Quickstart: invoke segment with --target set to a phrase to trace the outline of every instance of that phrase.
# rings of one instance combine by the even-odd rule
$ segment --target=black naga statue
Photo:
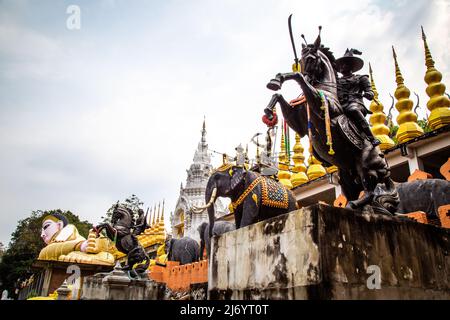
[[[97,235],[104,229],[108,238],[114,241],[116,248],[121,252],[127,255],[127,264],[122,268],[129,273],[130,278],[141,277],[146,277],[146,271],[150,263],[150,259],[136,237],[148,227],[147,222],[147,217],[142,209],[139,209],[137,218],[135,220],[133,211],[130,209],[116,204],[114,207],[111,219],[111,223],[104,223],[97,226],[94,229]]]
[[[348,206],[355,209],[363,209],[384,214],[394,214],[399,201],[398,194],[390,177],[390,169],[382,153],[373,138],[364,132],[352,117],[346,113],[339,100],[336,66],[336,60],[330,50],[321,44],[320,32],[314,44],[303,44],[300,62],[301,72],[279,74],[267,84],[267,88],[276,91],[280,89],[285,81],[292,80],[296,81],[302,89],[301,99],[297,99],[297,103],[288,103],[281,94],[275,93],[265,111],[266,119],[272,120],[274,107],[279,103],[287,124],[302,137],[308,134],[312,145],[313,155],[326,165],[336,165],[339,169],[340,184],[344,194],[349,201]],[[364,196],[358,200],[359,194],[364,189]],[[376,188],[379,183],[383,187]]]

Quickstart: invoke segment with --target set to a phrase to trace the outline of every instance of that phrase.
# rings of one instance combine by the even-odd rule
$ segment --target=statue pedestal
[[[110,300],[123,300],[127,299],[127,290],[126,290],[129,285],[131,281],[125,272],[120,268],[119,263],[117,263],[113,271],[103,278],[102,282],[105,288],[105,299]]]
[[[153,281],[148,279],[130,279],[126,273],[117,265],[111,273],[101,273],[88,277],[84,278],[82,295],[81,299],[86,300],[154,300],[163,299],[165,290],[165,285]]]
[[[59,287],[56,291],[58,295],[57,301],[58,300],[69,300],[69,295],[71,292],[72,291],[68,288],[67,283],[68,282],[64,281],[60,288]]]
[[[338,208],[320,204],[308,207],[236,230],[212,239],[211,258],[208,273],[208,299],[450,299],[450,262],[448,255],[450,248],[450,230],[411,221],[404,218],[367,214],[348,209]]]

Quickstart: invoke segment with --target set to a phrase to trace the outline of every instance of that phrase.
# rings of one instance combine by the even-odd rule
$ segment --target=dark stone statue
[[[393,214],[398,204],[398,194],[390,177],[390,169],[376,142],[361,130],[362,120],[355,120],[361,111],[361,99],[358,94],[365,95],[368,99],[372,96],[366,84],[348,90],[357,94],[346,95],[347,108],[358,110],[356,118],[349,116],[357,113],[346,112],[340,102],[338,90],[336,59],[331,51],[321,44],[320,33],[316,40],[313,44],[302,45],[302,54],[300,63],[302,72],[296,72],[279,74],[266,85],[270,89],[276,91],[280,89],[285,81],[293,80],[298,83],[302,91],[303,101],[295,105],[288,103],[281,94],[275,93],[265,110],[266,118],[272,119],[273,110],[278,102],[287,124],[302,137],[308,134],[312,145],[314,156],[327,166],[336,165],[339,169],[339,182],[345,195],[349,201],[348,206],[355,209],[364,209],[384,214]],[[375,188],[380,183],[385,184],[384,194],[375,194]],[[365,195],[359,200],[359,194],[363,189]],[[348,65],[340,60],[341,67]],[[343,72],[348,75],[348,71],[344,68]],[[350,70],[357,70],[352,66]]]
[[[199,261],[199,246],[197,242],[193,239],[189,237],[183,237],[179,239],[172,238],[167,236],[166,241],[166,248],[167,256],[169,261],[176,261],[180,262],[180,265],[188,264],[194,262]]]
[[[211,239],[209,233],[209,223],[203,222],[197,229],[199,233],[200,237],[200,257],[203,257],[203,252],[206,246],[206,252],[208,260],[210,255]],[[235,226],[233,223],[226,221],[215,221],[213,229],[212,236],[218,236],[223,234],[227,232],[235,230]]]
[[[134,214],[132,210],[121,206],[119,204],[115,205],[111,219],[111,223],[100,224],[94,228],[98,236],[101,231],[105,229],[108,238],[115,242],[116,248],[121,252],[127,254],[127,264],[122,268],[128,272],[128,273],[131,278],[147,276],[146,272],[151,260],[136,237],[148,227],[147,222],[147,218],[142,209],[139,209],[137,219],[134,218]]]
[[[396,185],[401,201],[397,209],[397,213],[408,213],[417,211],[421,211],[425,212],[428,218],[434,219],[438,219],[438,207],[445,205],[450,204],[450,182],[442,179],[428,179],[424,180],[417,180],[410,182],[400,183]]]
[[[372,112],[365,107],[363,101],[363,97],[369,100],[374,99],[374,94],[372,90],[368,75],[357,75],[353,73],[363,68],[363,61],[358,57],[354,56],[354,54],[361,54],[361,52],[354,49],[347,50],[343,57],[336,60],[336,70],[341,73],[343,76],[337,79],[337,88],[338,98],[344,112],[360,130],[364,133],[374,146],[381,144],[374,136],[365,117],[368,114],[372,114]]]

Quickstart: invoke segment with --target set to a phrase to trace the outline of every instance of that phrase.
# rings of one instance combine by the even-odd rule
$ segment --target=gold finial
[[[152,223],[151,221],[152,227],[155,223],[156,207],[156,204],[155,204],[153,209],[152,212]]]
[[[404,85],[404,80],[402,75],[398,64],[397,57],[394,47],[392,45],[393,54],[395,65],[396,79],[397,87],[395,91],[394,95],[397,100],[395,106],[399,113],[397,117],[397,122],[399,126],[396,136],[399,143],[404,143],[423,134],[423,130],[417,123],[417,115],[412,111],[413,105],[413,101],[409,98],[410,94],[410,90]]]
[[[280,146],[281,150],[279,154],[279,160],[278,169],[279,167],[278,175],[279,181],[285,186],[290,189],[293,187],[291,182],[290,179],[291,175],[289,171],[289,166],[287,162],[287,160],[285,148],[285,139],[283,130],[282,129],[281,136],[281,142]]]
[[[427,68],[434,68],[434,63],[435,63],[432,57],[426,40],[426,36],[424,32],[423,26],[421,26],[422,36],[422,37],[424,44],[425,52],[426,64]]]
[[[323,167],[321,162],[315,158],[313,154],[311,152],[309,159],[309,165],[307,171],[307,175],[309,179],[309,180],[313,180],[323,176],[327,173],[325,168]]]
[[[295,140],[296,142],[293,148],[294,154],[292,158],[294,163],[294,168],[291,170],[294,172],[291,177],[291,182],[294,188],[308,181],[308,178],[306,174],[307,169],[304,163],[305,158],[303,154],[304,149],[300,141],[300,137],[297,132],[295,135]]]
[[[428,118],[428,125],[434,130],[444,126],[450,123],[450,101],[449,97],[445,95],[445,84],[441,83],[442,77],[442,73],[435,68],[435,63],[431,55],[423,28],[422,26],[422,38],[424,43],[425,53],[425,64],[427,68],[424,79],[427,84],[426,93],[430,98],[427,103],[427,107],[431,112]]]
[[[161,216],[161,220],[164,221],[164,213],[165,203],[165,199],[163,199],[163,203]]]
[[[383,112],[384,106],[379,102],[378,97],[379,97],[378,92],[376,88],[373,76],[373,72],[370,62],[369,67],[370,78],[372,90],[374,93],[374,97],[369,107],[373,114],[371,115],[369,120],[371,124],[371,130],[375,137],[381,142],[379,146],[381,150],[385,150],[391,148],[396,144],[394,142],[389,136],[390,129],[385,125],[386,117],[385,113]]]
[[[160,218],[160,201],[158,204],[158,208],[156,220],[156,222],[157,224]]]
[[[404,80],[399,67],[397,60],[397,55],[395,51],[394,46],[392,46],[393,54],[395,65],[396,78],[396,82],[398,85],[402,85],[404,84]]]

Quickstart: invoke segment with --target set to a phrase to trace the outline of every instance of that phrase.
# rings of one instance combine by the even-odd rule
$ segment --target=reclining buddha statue
[[[115,259],[112,253],[113,249],[113,243],[105,237],[97,238],[94,231],[90,230],[89,236],[87,240],[80,235],[75,225],[69,224],[67,218],[62,214],[57,212],[48,215],[43,218],[41,236],[46,245],[41,251],[37,260],[61,261],[88,264],[114,265]]]

